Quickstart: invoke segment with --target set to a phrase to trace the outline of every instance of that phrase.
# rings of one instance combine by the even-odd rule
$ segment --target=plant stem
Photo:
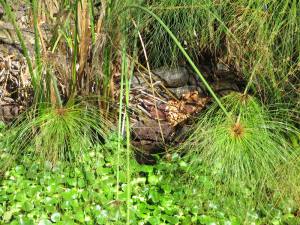
[[[177,46],[182,53],[185,57],[191,66],[197,74],[211,95],[215,100],[219,106],[226,115],[227,116],[229,116],[229,113],[221,102],[220,100],[215,93],[197,67],[183,47],[180,42],[168,27],[156,14],[144,7],[137,5],[130,5],[132,6],[128,6],[127,9],[133,8],[137,8],[147,13],[153,17],[153,18],[159,22],[159,23],[165,30],[170,36]]]
[[[126,195],[127,193],[126,201],[127,209],[126,213],[127,217],[126,220],[126,224],[130,225],[130,208],[131,190],[131,186],[130,159],[131,154],[130,143],[130,124],[129,117],[127,109],[129,105],[129,91],[130,93],[129,86],[129,80],[127,79],[128,71],[127,57],[126,50],[126,44],[124,39],[122,45],[122,77],[124,77],[125,81],[125,96],[126,106],[125,111],[126,125],[125,123],[126,129],[126,178],[127,186]]]
[[[37,0],[33,0],[32,3],[33,16],[34,28],[35,47],[35,55],[36,63],[38,74],[38,76],[42,75],[41,74],[41,61],[40,44],[40,38],[38,30],[38,4]],[[39,78],[38,77],[38,82],[39,80]]]
[[[58,104],[61,109],[63,105],[62,100],[60,96],[59,89],[58,91],[58,86],[57,79],[51,71],[50,73],[52,82],[55,93],[58,103]]]
[[[78,8],[79,0],[76,0],[73,7],[74,7],[75,17],[75,22],[74,39],[73,59],[72,72],[72,83],[71,92],[71,96],[73,96],[76,89],[77,72],[76,68],[77,64],[78,50]]]
[[[39,102],[42,97],[42,90],[43,88],[41,87],[42,83],[41,84],[42,75],[42,71],[41,54],[40,39],[39,30],[38,25],[39,27],[38,20],[38,2],[37,0],[33,0],[32,3],[33,18],[34,26],[34,39],[35,43],[34,45],[35,49],[35,53],[36,71],[36,82],[37,84],[35,92],[37,92],[35,94],[36,102]]]
[[[120,88],[119,105],[119,109],[118,128],[118,140],[117,159],[117,173],[116,198],[118,201],[119,197],[119,192],[120,168],[120,156],[121,152],[123,135],[122,132],[122,120],[123,116],[122,112],[123,108],[123,104],[124,86],[124,77],[122,74],[121,79]],[[122,60],[122,67],[123,69],[123,64],[124,62]]]
[[[93,4],[93,0],[88,0],[88,7],[90,19],[91,32],[92,36],[92,44],[94,45],[96,41],[95,28],[94,17]]]

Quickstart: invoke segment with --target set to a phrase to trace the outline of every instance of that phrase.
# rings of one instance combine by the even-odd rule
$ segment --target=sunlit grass
[[[288,81],[299,68],[300,38],[300,32],[298,28],[300,23],[300,3],[292,0],[279,1],[241,1],[233,2],[228,0],[222,1],[214,1],[206,0],[200,2],[196,0],[168,0],[166,1],[157,1],[149,3],[148,7],[161,18],[184,45],[184,46],[191,57],[196,63],[200,53],[210,52],[212,55],[235,68],[246,80],[250,77],[252,73],[256,74],[255,84],[251,87],[267,101],[272,102],[283,98],[284,92],[281,91],[291,85]],[[154,66],[176,64],[182,62],[182,56],[170,38],[161,27],[155,25],[155,21],[152,18],[144,17],[144,35],[147,43],[149,59]]]
[[[33,7],[35,36],[36,72],[30,60],[22,35],[7,4],[0,0],[15,27],[27,61],[35,90],[39,89],[40,82],[35,82],[36,74],[42,79],[42,66],[52,70],[48,72],[53,81],[56,100],[48,104],[37,101],[35,106],[26,113],[9,129],[5,131],[4,142],[6,146],[2,160],[6,167],[13,160],[18,160],[27,155],[54,163],[59,160],[77,163],[82,155],[94,146],[100,138],[107,138],[108,123],[92,105],[75,104],[75,95],[99,95],[99,108],[109,111],[112,107],[108,104],[114,100],[114,76],[120,75],[121,79],[119,102],[118,139],[116,154],[117,170],[116,200],[119,201],[120,178],[121,168],[126,171],[127,224],[130,224],[131,190],[131,160],[129,116],[127,110],[129,103],[129,80],[134,70],[131,57],[135,59],[137,50],[132,23],[138,21],[137,29],[145,42],[145,47],[151,66],[176,65],[183,60],[187,60],[198,75],[215,101],[208,111],[200,115],[193,133],[180,148],[185,155],[189,168],[188,172],[193,176],[204,171],[214,182],[216,193],[239,196],[247,193],[260,201],[271,196],[289,196],[292,192],[294,200],[299,198],[298,168],[299,160],[298,150],[288,142],[290,133],[297,136],[299,132],[292,126],[295,121],[288,121],[280,111],[289,112],[296,98],[292,97],[288,99],[292,104],[277,106],[271,109],[262,103],[278,102],[286,95],[284,91],[286,87],[291,86],[290,78],[299,72],[300,37],[299,32],[299,5],[298,1],[287,0],[280,2],[241,1],[233,3],[229,0],[221,1],[209,1],[183,0],[149,1],[145,9],[145,3],[136,0],[118,1],[101,1],[100,17],[95,21],[92,7],[93,1],[66,1],[61,5],[67,8],[51,37],[50,46],[53,54],[62,54],[65,61],[63,70],[59,70],[52,66],[50,59],[42,65],[38,31],[38,8],[37,1],[33,1]],[[247,87],[253,95],[234,93],[220,100],[197,68],[197,57],[205,51],[233,66],[245,79],[251,77],[251,82]],[[61,87],[66,87],[65,97],[70,100],[63,103],[57,82],[61,82]],[[120,158],[126,145],[126,163]],[[40,92],[50,92],[51,82]],[[297,83],[291,94],[297,97]],[[92,92],[90,86],[94,82],[96,87]],[[105,99],[107,106],[103,107],[101,99]],[[299,115],[296,109],[292,114]],[[126,135],[126,144],[122,141]],[[258,95],[263,101],[259,102]]]
[[[103,119],[101,114],[91,105],[76,104],[72,106],[56,107],[47,106],[39,107],[39,110],[33,109],[23,114],[15,124],[6,130],[2,139],[6,144],[6,148],[5,152],[8,159],[2,161],[2,164],[10,165],[9,160],[22,160],[23,156],[30,156],[34,159],[37,159],[54,163],[60,160],[74,164],[78,163],[83,153],[89,151],[94,145],[101,144],[101,140],[105,139],[109,132],[109,123]]]
[[[290,186],[293,184],[280,179],[281,176],[288,176],[299,169],[299,162],[295,162],[295,158],[298,158],[299,152],[290,145],[285,136],[289,133],[297,133],[297,129],[290,125],[280,118],[273,117],[266,107],[262,106],[253,96],[234,93],[223,98],[222,101],[229,113],[229,116],[225,115],[216,104],[212,105],[206,113],[200,116],[196,125],[193,133],[181,147],[186,153],[186,158],[190,166],[190,170],[192,174],[205,170],[212,178],[216,185],[216,189],[224,194],[235,194],[239,190],[248,189],[251,193],[256,195],[260,198],[267,197],[273,191],[277,190],[280,185]],[[286,168],[283,173],[283,168]]]

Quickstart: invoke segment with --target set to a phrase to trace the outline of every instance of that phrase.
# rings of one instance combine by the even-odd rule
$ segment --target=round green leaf
[[[47,219],[43,219],[39,221],[38,225],[50,225],[53,223]]]
[[[61,214],[58,212],[56,212],[52,214],[51,217],[51,221],[54,222],[58,222],[61,218]]]
[[[148,178],[149,183],[153,185],[156,185],[159,181],[159,180],[158,176],[152,175],[151,174]]]

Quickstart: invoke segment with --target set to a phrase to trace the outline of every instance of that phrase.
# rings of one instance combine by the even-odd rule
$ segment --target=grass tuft
[[[298,166],[292,159],[297,158],[298,152],[290,146],[285,136],[288,131],[290,132],[296,129],[287,124],[275,119],[253,96],[237,93],[232,93],[221,100],[228,111],[230,116],[225,115],[223,111],[215,104],[204,114],[200,116],[193,133],[181,148],[187,151],[186,158],[190,166],[189,169],[194,174],[204,169],[207,173],[211,175],[216,185],[216,189],[220,188],[221,193],[230,194],[234,193],[239,189],[248,189],[252,194],[259,193],[260,198],[269,196],[270,190],[275,190],[285,182],[286,186],[291,185],[279,177],[288,176],[287,171],[296,171]],[[291,166],[291,161],[295,163]]]
[[[9,165],[8,160],[19,160],[24,157],[28,156],[53,163],[55,163],[59,160],[75,164],[81,160],[81,156],[86,153],[103,138],[107,137],[108,131],[108,122],[104,120],[99,112],[90,105],[75,105],[72,106],[58,107],[59,108],[47,106],[39,107],[39,111],[34,108],[23,114],[17,122],[10,128],[6,131],[3,137],[7,146],[5,151],[7,159],[4,163],[5,165]]]

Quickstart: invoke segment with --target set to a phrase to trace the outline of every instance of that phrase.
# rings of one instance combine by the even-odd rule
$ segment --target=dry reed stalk
[[[78,79],[78,83],[82,82],[83,74],[87,60],[88,56],[89,47],[91,43],[91,37],[90,22],[90,18],[88,4],[88,0],[82,0],[80,5],[79,3],[78,6],[78,25],[79,45],[79,60]]]

